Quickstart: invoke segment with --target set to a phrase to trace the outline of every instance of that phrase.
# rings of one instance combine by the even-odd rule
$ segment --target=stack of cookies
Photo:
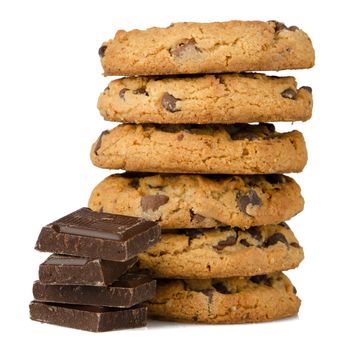
[[[303,250],[288,225],[284,222],[303,210],[304,203],[298,184],[284,173],[301,172],[307,161],[307,152],[303,136],[298,130],[279,134],[271,122],[309,120],[312,110],[312,89],[305,86],[298,88],[294,77],[279,77],[245,72],[290,69],[309,68],[314,65],[314,50],[307,34],[295,26],[288,27],[278,21],[260,22],[231,21],[223,23],[177,23],[165,28],[151,28],[147,30],[117,31],[115,38],[103,44],[99,51],[105,76],[121,75],[130,76],[112,81],[100,96],[97,106],[105,120],[125,123],[102,133],[92,147],[91,160],[100,168],[123,169],[126,173],[109,176],[93,190],[88,206],[96,211],[142,217],[159,223],[162,229],[160,242],[139,256],[138,266],[158,279],[157,296],[149,302],[150,317],[167,320],[208,323],[235,323],[268,321],[297,314],[300,304],[295,288],[282,271],[297,267],[303,258]]]

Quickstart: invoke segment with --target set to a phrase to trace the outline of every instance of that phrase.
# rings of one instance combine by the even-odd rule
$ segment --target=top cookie
[[[288,27],[282,23],[275,21],[262,22],[258,21],[229,21],[227,22],[201,23],[186,22],[173,24],[166,28],[150,28],[146,30],[118,31],[113,39],[106,42],[100,47],[99,52],[105,76],[118,75],[162,75],[208,73],[235,72],[262,70],[266,71],[275,70],[309,68],[314,65],[315,56],[311,41],[307,34],[295,26]]]

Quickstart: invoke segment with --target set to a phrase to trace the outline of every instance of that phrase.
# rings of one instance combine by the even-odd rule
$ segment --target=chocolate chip
[[[106,50],[107,48],[107,46],[105,45],[103,45],[99,48],[98,53],[101,59],[102,57],[103,59]]]
[[[302,86],[301,89],[304,89],[311,93],[312,93],[312,88],[308,86]]]
[[[257,206],[261,207],[259,206],[263,205],[261,200],[258,196],[255,190],[251,189],[250,189],[247,194],[242,195],[242,193],[238,191],[237,196],[238,206],[241,212],[245,213],[245,214],[249,215],[246,210],[248,205]]]
[[[173,113],[174,112],[178,111],[180,110],[176,108],[176,102],[180,100],[176,98],[172,95],[166,92],[166,93],[163,94],[161,104],[162,102],[162,106],[168,111]]]
[[[287,28],[289,31],[293,31],[293,32],[297,30],[298,30],[300,29],[296,26],[295,25],[291,26]]]
[[[279,174],[268,174],[264,176],[266,180],[267,181],[271,184],[282,184],[286,182],[285,178],[281,175]]]
[[[130,186],[135,189],[138,189],[140,185],[139,183],[139,179],[138,178],[134,178],[129,182],[129,186]]]
[[[102,143],[102,139],[104,135],[106,135],[110,133],[109,130],[106,130],[102,132],[97,141],[95,146],[94,151],[95,155],[98,155],[98,153],[97,153],[100,148]]]
[[[136,94],[143,94],[147,96],[149,96],[148,92],[146,91],[145,87],[143,87],[133,90],[133,93]]]
[[[203,289],[198,292],[200,292],[207,296],[209,300],[209,303],[211,303],[214,292],[214,289],[208,288],[207,289]]]
[[[198,223],[202,222],[205,218],[205,217],[199,214],[194,213],[194,212],[191,208],[190,211],[190,218],[191,222]]]
[[[171,56],[175,57],[180,58],[187,52],[191,52],[192,51],[193,53],[197,52],[201,52],[201,50],[196,46],[196,42],[194,38],[190,38],[192,39],[185,39],[179,44],[174,48],[171,48],[169,51],[171,55]]]
[[[141,198],[141,205],[142,209],[144,212],[151,211],[155,211],[161,206],[165,204],[169,201],[169,197],[165,195],[147,195]]]
[[[213,285],[213,286],[217,292],[218,292],[222,294],[231,294],[231,293],[227,288],[222,282],[218,282],[214,284]]]
[[[244,232],[247,232],[255,239],[259,241],[262,240],[262,236],[260,230],[256,227],[252,227],[248,229]]]
[[[177,136],[177,140],[179,141],[182,141],[184,138],[184,134],[180,134]]]
[[[282,97],[295,100],[296,99],[296,95],[297,95],[295,91],[293,89],[289,88],[285,90],[281,93],[281,95]]]
[[[264,243],[264,247],[269,247],[269,246],[277,244],[279,242],[281,242],[289,246],[288,242],[284,235],[281,233],[274,233],[274,234],[270,236],[266,239]]]
[[[198,320],[198,316],[196,315],[192,317],[192,321],[195,322],[199,321]],[[170,27],[170,26],[169,25],[169,27]]]
[[[52,228],[54,231],[59,233],[60,231],[60,226],[56,224],[54,224],[53,223]]]
[[[239,243],[246,247],[248,247],[253,246],[245,239],[241,239]]]
[[[293,293],[296,294],[297,294],[297,288],[296,290],[295,286],[293,286]]]
[[[290,247],[291,246],[295,248],[301,248],[299,244],[297,242],[294,242],[290,243]]]
[[[250,279],[252,282],[258,284],[263,282],[267,279],[267,275],[255,275],[257,276],[252,276]]]
[[[232,246],[236,244],[237,240],[237,234],[233,235],[235,236],[230,236],[225,239],[218,242],[217,245],[213,246],[213,248],[220,251],[229,246]]]
[[[290,229],[289,225],[285,222],[281,222],[279,225],[285,228]]]
[[[130,90],[127,88],[122,88],[119,92],[119,97],[123,99],[124,101],[125,99],[125,95],[126,91]]]
[[[284,29],[287,29],[286,25],[284,23],[276,21],[277,20],[272,20],[269,22],[273,22],[275,25],[275,33],[277,33]]]
[[[271,278],[268,278],[267,275],[259,275],[255,276],[252,276],[250,279],[252,282],[258,284],[263,283],[268,286],[272,286],[272,282]]]

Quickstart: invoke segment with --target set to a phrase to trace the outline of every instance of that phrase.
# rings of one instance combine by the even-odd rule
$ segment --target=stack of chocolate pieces
[[[230,21],[223,23],[178,23],[165,28],[151,28],[146,30],[118,31],[113,39],[104,43],[99,51],[105,76],[129,76],[112,81],[100,96],[97,106],[105,120],[125,123],[102,133],[92,147],[91,156],[93,164],[101,168],[124,169],[126,173],[109,176],[95,188],[90,198],[89,206],[92,210],[140,217],[158,222],[162,229],[161,242],[139,256],[138,268],[146,270],[158,279],[157,295],[148,303],[150,316],[160,319],[208,323],[235,323],[268,321],[296,315],[301,305],[294,286],[282,272],[297,267],[304,257],[303,250],[288,225],[284,222],[303,210],[304,202],[298,184],[284,173],[301,172],[307,161],[307,151],[302,133],[298,131],[279,133],[271,122],[292,122],[309,120],[312,110],[312,91],[306,86],[298,88],[295,78],[270,76],[246,71],[260,71],[307,68],[314,66],[314,51],[308,35],[296,26],[289,27],[277,21],[259,22]]]
[[[30,305],[30,315],[33,320],[90,331],[99,332],[127,328],[141,327],[146,325],[147,317],[147,308],[143,303],[155,296],[156,286],[156,281],[146,275],[129,271],[136,263],[138,254],[146,250],[158,242],[160,234],[160,228],[156,223],[137,218],[110,214],[96,213],[87,208],[82,208],[46,226],[42,229],[37,241],[36,250],[55,253],[39,266],[39,280],[34,282],[33,289],[34,300]]]

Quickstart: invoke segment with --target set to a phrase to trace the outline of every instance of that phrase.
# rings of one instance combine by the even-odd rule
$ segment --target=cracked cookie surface
[[[223,226],[227,226],[247,228],[253,226],[276,224],[291,218],[303,209],[304,202],[298,184],[289,177],[281,175],[241,176],[217,175],[180,175],[160,174],[156,175],[132,173],[110,175],[96,186],[90,197],[89,206],[92,210],[141,217],[158,222],[162,228],[207,228]]]
[[[118,79],[111,82],[99,98],[98,105],[101,114],[106,120],[123,122],[140,123],[166,123],[170,124],[189,123],[201,124],[220,123],[238,123],[261,122],[290,121],[306,121],[311,117],[312,107],[312,97],[311,88],[305,87],[297,88],[297,83],[293,77],[272,77],[261,74],[246,73],[242,74],[230,74],[195,76],[161,77],[133,77]]]
[[[173,24],[166,28],[150,28],[146,30],[118,31],[113,39],[103,43],[99,51],[105,75],[155,75],[236,72],[261,70],[260,71],[309,68],[314,65],[315,56],[311,41],[307,34],[295,26],[288,27],[281,22],[273,21],[264,22],[258,21],[227,21],[229,22],[199,23],[186,22]]]
[[[184,124],[122,124],[109,131],[104,131],[93,145],[90,153],[93,164],[101,168],[122,169],[129,171],[180,173],[243,174],[265,174],[298,172],[302,171],[307,161],[307,152],[305,142],[302,134],[296,130],[285,133],[276,132],[273,124],[262,123],[258,125],[242,124],[222,125],[218,124],[204,125]]]
[[[292,316],[297,314],[300,306],[300,300],[296,295],[296,290],[287,277],[281,273],[246,277],[236,277],[224,279],[190,280],[157,280],[157,296],[148,302],[148,313],[151,318],[182,322],[203,323],[245,323],[270,321]]]
[[[293,233],[285,223],[280,224],[252,227],[246,230],[230,227],[224,227],[213,229],[201,229],[163,230],[160,241],[154,246],[139,255],[138,268],[146,270],[153,276],[157,278],[173,278],[188,279],[223,278],[235,276],[251,276],[264,274],[296,268],[304,257],[303,251]]]

